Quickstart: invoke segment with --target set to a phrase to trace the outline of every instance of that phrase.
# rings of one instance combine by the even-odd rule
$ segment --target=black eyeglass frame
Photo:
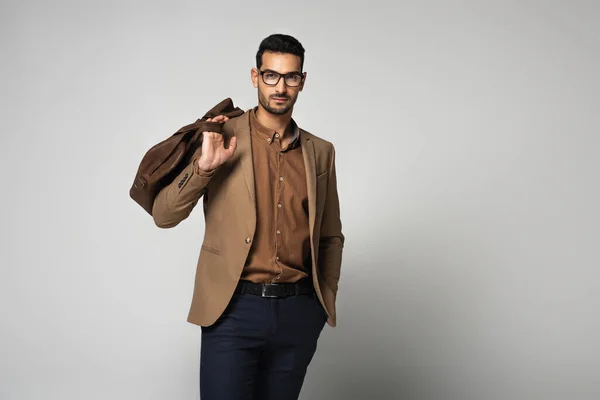
[[[264,83],[269,86],[275,86],[278,84],[282,77],[284,78],[284,82],[286,86],[293,87],[299,87],[303,82],[305,78],[305,77],[304,73],[303,73],[296,71],[289,72],[285,74],[282,74],[276,71],[270,70],[269,69],[262,71],[263,70],[258,70],[259,75],[261,75],[263,83]],[[272,73],[278,75],[278,80],[274,83],[269,83],[265,82],[264,74],[266,73]],[[288,76],[293,76],[295,75],[300,75],[301,79],[298,85],[289,85],[286,80]]]

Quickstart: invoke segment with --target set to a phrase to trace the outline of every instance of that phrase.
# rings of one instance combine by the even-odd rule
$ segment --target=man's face
[[[260,71],[266,71],[267,75],[263,76],[267,80],[273,76],[272,72],[278,73],[282,75],[277,84],[273,85],[266,84],[256,68],[252,68],[251,75],[254,87],[258,89],[258,97],[260,105],[268,112],[277,115],[282,115],[291,111],[297,99],[299,92],[303,90],[306,74],[302,74],[302,80],[299,86],[295,87],[286,85],[283,75],[292,72],[301,73],[301,62],[300,57],[290,54],[285,54],[265,52],[262,57],[263,62]]]

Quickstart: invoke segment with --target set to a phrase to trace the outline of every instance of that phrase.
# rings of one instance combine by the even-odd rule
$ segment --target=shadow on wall
[[[371,251],[369,257],[346,253],[338,303],[339,325],[334,330],[326,326],[319,343],[319,349],[308,372],[301,399],[354,400],[375,399],[379,400],[392,399],[462,400],[474,398],[472,376],[473,335],[476,328],[474,306],[480,289],[475,271],[473,254],[468,257],[470,265],[464,263],[466,258],[436,241],[413,238],[402,243],[378,243],[379,249]]]

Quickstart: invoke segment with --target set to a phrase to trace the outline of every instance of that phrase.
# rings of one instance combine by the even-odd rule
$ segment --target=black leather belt
[[[242,294],[251,294],[271,298],[280,298],[297,295],[314,293],[314,288],[311,279],[303,279],[295,283],[255,283],[248,281],[240,280],[235,290],[235,293]]]

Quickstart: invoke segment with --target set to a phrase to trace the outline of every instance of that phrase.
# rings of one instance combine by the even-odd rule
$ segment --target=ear
[[[305,82],[306,82],[307,72],[304,72],[303,75],[303,79],[301,84],[299,88],[299,92],[303,90]]]
[[[252,68],[250,72],[251,72],[251,78],[254,88],[258,88],[258,82],[259,76],[258,71],[256,68]]]

